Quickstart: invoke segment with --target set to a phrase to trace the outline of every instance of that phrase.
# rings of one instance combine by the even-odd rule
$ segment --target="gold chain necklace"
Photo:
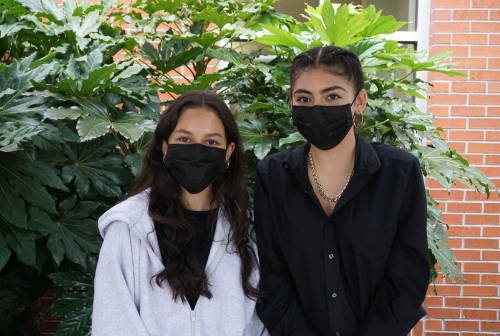
[[[331,202],[336,202],[339,200],[347,186],[354,173],[354,167],[348,179],[346,184],[342,190],[339,194],[333,197],[329,196],[324,190],[320,182],[314,167],[311,151],[309,151],[308,155],[311,168],[312,175],[315,182],[316,187],[319,193],[326,201]]]

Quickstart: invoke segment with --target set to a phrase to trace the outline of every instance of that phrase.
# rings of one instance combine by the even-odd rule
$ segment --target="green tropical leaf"
[[[456,258],[452,251],[446,243],[448,243],[449,239],[444,228],[441,224],[435,224],[428,220],[427,227],[427,233],[429,248],[436,259],[442,272],[447,275],[454,284],[458,280],[463,278],[462,274],[456,264]]]
[[[287,137],[285,138],[280,138],[279,141],[279,147],[281,147],[286,144],[299,143],[304,142],[306,141],[304,137],[299,133],[301,132],[294,132]]]
[[[91,327],[92,307],[87,306],[80,309],[67,313],[59,326],[55,335],[58,336],[74,336],[72,335],[91,336]],[[73,299],[79,304],[83,304],[88,305],[92,304],[93,300],[93,296],[87,298],[82,295],[73,294],[74,298]]]
[[[269,31],[273,35],[265,35],[255,38],[254,42],[257,42],[269,45],[278,46],[286,46],[293,47],[297,48],[302,51],[305,51],[309,48],[306,44],[298,40],[296,36],[285,30],[276,27],[261,25],[264,28]]]
[[[36,253],[34,238],[35,240],[34,234],[30,231],[23,229],[18,228],[6,222],[2,223],[2,219],[0,216],[0,223],[4,230],[5,236],[5,240],[10,249],[15,253],[17,259],[26,265],[35,267],[36,263]]]
[[[278,136],[267,134],[267,131],[265,127],[265,121],[249,116],[248,115],[246,120],[242,119],[237,120],[245,151],[246,150],[252,150],[257,159],[261,160],[270,152],[273,147],[278,149],[279,145]]]
[[[59,214],[56,216],[51,216],[37,208],[33,207],[27,208],[30,215],[29,227],[38,230],[44,235],[49,235],[47,242],[47,246],[52,253],[52,257],[58,266],[65,256],[70,260],[81,265],[85,265],[86,257],[88,252],[98,253],[102,242],[98,237],[97,223],[93,220],[87,218],[99,205],[99,203],[85,201],[79,202],[75,207],[76,199],[76,195],[62,201],[59,206]]]
[[[0,271],[2,270],[9,260],[11,255],[11,252],[7,244],[6,237],[0,231]]]
[[[218,10],[214,8],[207,7],[193,17],[193,21],[197,21],[202,20],[207,22],[214,23],[219,29],[223,29],[225,25],[230,23],[234,21],[236,14],[231,14],[233,15],[227,14],[225,10]]]
[[[107,135],[98,140],[92,140],[80,144],[74,143],[63,146],[67,157],[74,162],[62,168],[62,178],[66,185],[73,180],[77,192],[80,197],[87,195],[92,185],[99,194],[108,197],[119,197],[123,194],[119,185],[125,185],[129,183],[131,179],[131,175],[127,168],[123,167],[123,157],[117,153],[115,139],[108,133]]]

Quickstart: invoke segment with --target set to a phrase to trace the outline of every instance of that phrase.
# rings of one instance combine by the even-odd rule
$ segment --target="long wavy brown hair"
[[[180,116],[185,108],[206,107],[217,113],[224,126],[227,144],[234,142],[235,148],[231,156],[229,168],[212,183],[213,199],[211,203],[211,223],[215,225],[219,207],[230,224],[229,241],[233,243],[241,260],[241,276],[242,286],[247,297],[257,300],[261,295],[258,289],[251,284],[249,280],[254,270],[258,268],[256,253],[251,244],[253,233],[253,224],[248,194],[244,185],[245,156],[241,137],[232,113],[222,99],[215,93],[204,91],[190,91],[176,98],[161,116],[153,136],[143,160],[141,173],[133,183],[131,197],[149,188],[149,214],[153,220],[162,259],[165,268],[153,277],[160,288],[166,280],[172,291],[174,300],[180,298],[184,303],[187,297],[204,296],[208,298],[212,297],[207,276],[203,266],[195,257],[194,252],[190,245],[194,230],[188,220],[188,215],[182,197],[182,188],[163,162],[162,143],[167,141],[176,126]]]

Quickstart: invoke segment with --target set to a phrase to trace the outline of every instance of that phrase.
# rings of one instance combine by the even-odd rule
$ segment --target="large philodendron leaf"
[[[65,256],[70,260],[81,265],[85,265],[86,256],[88,252],[98,253],[101,245],[101,241],[98,237],[97,223],[93,220],[88,218],[95,210],[99,205],[99,203],[86,201],[82,201],[76,204],[76,194],[60,202],[58,209],[58,215],[51,216],[39,209],[34,207],[27,208],[31,218],[28,225],[31,229],[39,230],[44,236],[49,235],[47,242],[47,246],[52,253],[52,257],[58,266]]]
[[[123,194],[119,185],[126,185],[131,179],[130,171],[123,165],[123,156],[117,154],[116,143],[112,135],[108,134],[98,140],[93,140],[82,143],[73,143],[63,146],[67,157],[73,162],[62,168],[62,179],[67,184],[73,181],[77,192],[80,197],[85,197],[89,191],[91,186],[100,194],[107,197],[119,197]]]
[[[239,119],[237,120],[245,151],[246,150],[252,150],[256,157],[261,160],[270,152],[273,147],[278,148],[279,146],[278,137],[267,133],[264,121],[251,116],[245,115],[245,119]]]
[[[54,273],[49,275],[56,285],[60,286],[65,289],[65,294],[61,297],[49,308],[48,313],[52,316],[65,316],[57,331],[56,336],[90,335],[91,318],[94,295],[94,275],[71,271],[67,272]]]
[[[0,216],[0,234],[1,238],[8,247],[8,250],[14,252],[17,259],[28,266],[36,267],[37,252],[35,248],[35,237],[34,233],[26,229],[19,228],[6,221]]]
[[[39,81],[44,79],[50,72],[54,65],[53,63],[40,65],[37,69],[31,70],[30,65],[35,59],[36,53],[30,56],[12,64],[0,71],[0,125],[6,123],[13,123],[23,126],[32,128],[40,125],[40,121],[34,117],[36,113],[42,113],[47,107],[43,105],[45,98],[41,96],[27,96],[23,95],[26,91],[32,87],[31,80]]]

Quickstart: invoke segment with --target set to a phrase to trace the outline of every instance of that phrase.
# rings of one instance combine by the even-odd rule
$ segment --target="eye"
[[[178,140],[182,142],[189,142],[189,138],[185,137],[180,137]]]
[[[217,145],[218,145],[218,142],[214,140],[207,140],[207,144],[212,146]]]
[[[302,103],[306,103],[310,101],[310,99],[306,97],[299,97],[297,100],[297,102]]]
[[[340,98],[342,98],[336,94],[332,94],[328,96],[328,99],[332,100],[336,100]]]

